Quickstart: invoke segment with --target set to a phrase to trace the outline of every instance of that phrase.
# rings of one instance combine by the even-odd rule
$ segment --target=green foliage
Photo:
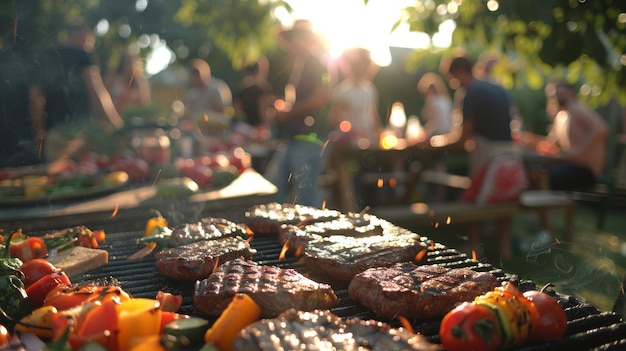
[[[453,46],[463,48],[466,53],[476,59],[486,50],[497,51],[501,57],[496,70],[498,77],[507,87],[541,89],[552,76],[563,76],[573,82],[584,82],[590,87],[582,92],[589,92],[583,98],[593,105],[605,104],[612,96],[617,96],[622,102],[626,102],[626,68],[623,57],[626,47],[626,22],[617,18],[626,14],[626,2],[606,0],[583,1],[557,0],[502,0],[498,1],[470,0],[418,0],[414,6],[406,8],[401,21],[407,22],[412,30],[435,34],[442,22],[449,19],[455,20],[457,26],[453,36]],[[447,55],[453,55],[455,50],[448,50]],[[489,10],[489,5],[499,5]]]

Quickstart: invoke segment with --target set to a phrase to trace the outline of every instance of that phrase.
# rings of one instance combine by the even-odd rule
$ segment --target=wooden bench
[[[442,225],[456,223],[485,222],[500,218],[507,218],[526,211],[537,211],[544,214],[551,211],[558,210],[564,211],[564,223],[563,240],[570,242],[573,238],[572,230],[576,201],[572,196],[566,193],[544,190],[529,190],[522,193],[518,202],[481,205],[470,203],[454,202],[428,203],[416,203],[405,205],[386,206],[370,209],[370,213],[402,227],[412,227],[420,225]]]

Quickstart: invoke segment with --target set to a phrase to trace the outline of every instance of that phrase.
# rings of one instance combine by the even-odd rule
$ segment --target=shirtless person
[[[604,120],[593,110],[577,101],[576,92],[573,86],[563,81],[557,81],[546,86],[547,106],[548,115],[553,121],[550,132],[544,137],[538,137],[533,134],[526,134],[526,144],[533,147],[539,154],[551,157],[555,160],[549,171],[549,187],[554,190],[571,190],[577,188],[592,186],[596,182],[604,167],[606,156],[606,141],[608,134],[608,129]]]

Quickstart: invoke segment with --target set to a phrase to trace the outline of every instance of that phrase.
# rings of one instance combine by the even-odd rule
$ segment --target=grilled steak
[[[272,203],[257,205],[249,208],[244,214],[245,218],[244,223],[251,231],[258,235],[273,235],[278,233],[279,229],[282,224],[289,224],[296,225],[302,223],[312,223],[318,221],[324,221],[339,217],[341,212],[328,209],[320,209],[313,207],[294,204],[283,204],[272,202]]]
[[[247,233],[244,227],[226,219],[220,218],[206,217],[195,223],[188,223],[177,226],[174,228],[171,234],[171,245],[175,247],[187,244],[201,240],[206,240],[227,237],[232,237],[239,236],[243,238],[247,238]]]
[[[157,271],[162,275],[173,280],[194,281],[208,277],[217,267],[218,265],[239,257],[250,259],[255,251],[250,246],[248,242],[239,237],[227,237],[219,239],[197,241],[193,243],[177,247],[164,250],[155,254],[156,261],[155,264]]]
[[[307,242],[304,252],[304,262],[313,272],[329,277],[335,280],[348,281],[352,279],[354,275],[373,267],[389,266],[399,262],[412,261],[420,251],[427,250],[427,245],[422,240],[421,236],[399,227],[389,224],[384,226],[382,235],[369,236],[363,237],[331,236]]]
[[[328,309],[335,305],[337,298],[331,286],[316,282],[304,276],[293,269],[284,269],[274,266],[260,265],[249,260],[235,259],[225,263],[206,279],[196,282],[193,298],[194,305],[200,314],[208,316],[219,316],[230,302],[236,293],[247,293],[261,308],[263,317],[273,317],[290,308],[294,308],[303,310]]]
[[[442,350],[441,345],[432,344],[423,335],[411,333],[405,330],[393,328],[387,324],[372,320],[364,320],[357,318],[350,319],[345,322],[338,316],[327,310],[317,310],[310,312],[306,312],[290,309],[274,319],[264,319],[248,325],[237,337],[233,344],[232,351],[279,350],[379,350],[383,351],[392,350]]]
[[[387,268],[382,267],[369,269],[354,276],[348,287],[348,293],[351,298],[359,302],[379,316],[390,318],[400,315],[409,318],[416,318],[425,319],[443,316],[460,302],[473,300],[473,298],[495,288],[498,284],[496,277],[487,272],[477,272],[466,268],[450,269],[435,265],[428,265],[418,266],[409,262],[397,264]]]
[[[291,250],[303,250],[307,242],[329,236],[336,235],[359,237],[377,235],[383,234],[383,225],[389,225],[389,223],[369,214],[362,214],[350,213],[346,215],[342,214],[338,217],[334,219],[326,221],[320,221],[304,225],[297,226],[288,224],[283,224],[278,231],[278,237],[281,244],[286,243]]]

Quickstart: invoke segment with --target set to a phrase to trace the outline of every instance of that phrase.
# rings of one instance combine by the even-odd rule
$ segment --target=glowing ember
[[[472,250],[472,260],[477,261],[477,255],[475,250]]]
[[[378,188],[382,188],[384,184],[384,182],[382,178],[379,178],[377,182],[377,186]]]
[[[161,170],[160,168],[157,172],[157,173],[152,184],[152,186],[153,188],[156,184],[159,178],[161,171]]]
[[[214,272],[216,271],[219,265],[219,257],[217,257],[217,259],[215,261],[214,266],[212,270]]]
[[[414,333],[412,326],[408,320],[404,317],[400,315],[398,315],[397,318],[399,321],[402,327],[411,333]]]
[[[286,254],[288,250],[288,247],[287,242],[285,242],[278,257],[280,261],[281,260],[285,259]]]
[[[119,203],[116,203],[115,207],[111,215],[111,218],[113,218],[118,214],[119,208]]]
[[[436,222],[434,225],[435,228],[437,229],[439,226],[439,222]]]
[[[297,248],[294,254],[295,257],[299,257],[302,256],[304,249],[304,248],[300,246],[300,247]]]
[[[431,251],[435,249],[435,242],[431,240],[430,243],[430,249]]]
[[[246,240],[248,243],[251,242],[255,234],[248,226],[245,226],[245,229],[246,233],[248,236],[247,240]]]
[[[415,261],[418,262],[422,260],[426,255],[428,252],[428,250],[424,249],[417,253],[415,257]]]
[[[449,215],[446,220],[446,224],[449,224],[447,225],[451,224],[451,218]]]
[[[396,187],[397,183],[397,180],[395,178],[391,178],[389,182],[391,188],[392,186],[392,188]]]

